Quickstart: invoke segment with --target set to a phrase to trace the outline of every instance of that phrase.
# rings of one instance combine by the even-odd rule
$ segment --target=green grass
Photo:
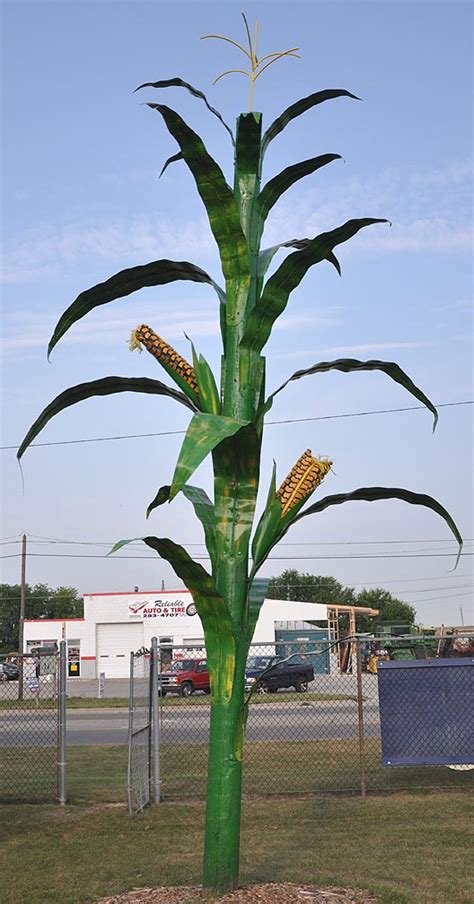
[[[252,699],[252,705],[275,705],[283,702],[302,703],[333,701],[356,701],[358,696],[338,693],[323,693],[309,692],[302,695],[289,692],[269,695],[263,695],[253,694]],[[128,698],[118,697],[105,698],[83,697],[67,697],[67,709],[114,708],[128,708]],[[0,699],[0,709],[21,710],[54,709],[57,705],[57,699],[28,699],[21,701],[9,699]],[[176,695],[167,694],[162,700],[162,706],[167,706],[210,705],[210,695],[198,694],[184,699]]]
[[[466,795],[448,792],[432,794],[402,794],[369,798],[315,798],[272,801],[258,800],[244,801],[243,814],[241,884],[288,881],[364,888],[375,893],[382,904],[469,904],[473,880],[468,835],[474,804]],[[200,880],[204,810],[203,804],[162,803],[131,821],[124,807],[103,805],[97,800],[94,806],[4,806],[0,823],[0,873],[3,900],[22,904],[56,902],[63,904],[83,904],[139,886],[198,884]]]
[[[296,741],[246,742],[244,760],[244,793],[248,796],[360,791],[358,745],[356,740]],[[125,746],[103,746],[94,747],[70,746],[68,753],[68,794],[72,804],[115,803],[126,801],[127,750]],[[2,751],[2,768],[0,772],[0,799],[47,801],[55,799],[55,751],[39,748],[12,748]],[[473,772],[454,772],[444,767],[418,767],[386,768],[379,766],[380,756],[378,741],[367,741],[366,778],[368,791],[425,790],[435,787],[461,791],[473,787]],[[203,799],[205,795],[207,767],[207,745],[202,743],[164,744],[161,752],[162,790],[165,800]],[[22,796],[12,797],[10,788],[14,785]]]

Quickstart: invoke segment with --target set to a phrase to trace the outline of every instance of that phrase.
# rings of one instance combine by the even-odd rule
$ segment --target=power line
[[[425,406],[410,406],[406,407],[362,411],[304,418],[285,419],[265,422],[267,426],[319,421],[395,413],[419,410],[425,410]],[[32,443],[28,448],[88,443],[168,436],[175,435],[184,435],[187,430],[179,430],[175,431],[164,431],[153,433],[119,435],[102,437],[82,438],[64,441],[54,441],[38,443]],[[474,404],[473,400],[438,403],[437,408],[461,406]],[[0,450],[17,450],[20,445],[9,445],[7,446],[0,446]]]
[[[460,597],[471,596],[471,593],[463,592],[465,593],[446,595],[442,596],[433,598],[434,597],[427,597],[413,601],[417,604],[426,601],[432,602],[436,602],[439,600],[443,601],[449,599]],[[408,601],[403,601],[406,602]]]
[[[470,589],[467,593],[458,594],[454,594],[463,596],[470,595],[474,592],[474,584],[465,584],[463,585],[456,585],[450,588],[423,588],[416,590],[406,590],[400,592],[410,596],[416,593],[443,593],[445,591]],[[80,596],[68,596],[60,597],[52,595],[42,597],[32,594],[27,597],[27,601],[38,602],[50,602],[63,601],[82,602]],[[325,592],[325,587],[316,585],[297,585],[289,584],[290,591],[304,587],[311,588],[323,593]],[[14,601],[18,599],[18,595],[8,597],[0,595],[0,603],[10,601]],[[276,581],[271,588],[276,591],[280,586]],[[344,585],[343,589],[350,589],[350,585]],[[288,585],[280,585],[286,589]],[[149,593],[155,593],[152,589]],[[447,594],[447,598],[452,594]]]
[[[414,538],[403,540],[392,540],[340,541],[323,541],[287,542],[279,544],[281,546],[294,546],[298,547],[307,546],[371,545],[405,545],[411,543],[443,544],[450,543],[457,543],[457,540],[448,538],[440,539],[425,539]],[[30,543],[47,545],[51,544],[74,545],[105,546],[112,546],[116,541],[69,540],[62,538],[54,538],[38,535],[26,534]],[[205,547],[205,542],[197,543],[182,541],[186,546],[201,547]],[[474,538],[464,538],[464,544],[474,542]],[[140,545],[141,541],[134,541],[130,545],[136,546]]]
[[[431,558],[452,557],[454,552],[441,553],[417,553],[383,554],[333,555],[326,555],[318,556],[314,555],[302,556],[273,556],[268,558],[267,561],[275,561],[279,560],[286,561],[326,560],[330,559],[334,560],[361,559],[386,559],[409,558]],[[35,553],[30,552],[28,557],[43,557],[84,558],[115,559],[142,559],[157,560],[152,556],[115,556],[111,557],[93,554]],[[199,555],[194,557],[199,560],[209,560],[209,555]],[[21,553],[4,556],[0,556],[0,558],[8,558],[19,557]],[[460,557],[473,556],[474,552],[463,552]]]
[[[343,585],[343,589],[349,589],[356,586],[368,587],[373,586],[380,589],[382,584],[396,584],[417,582],[427,580],[446,580],[446,575],[430,576],[422,578],[399,579],[397,578],[390,579],[382,578],[377,581],[357,581],[359,582],[349,581]],[[269,578],[274,588],[281,587],[286,589],[288,586],[292,589],[318,588],[319,585],[312,582],[297,584],[289,583],[283,580],[280,575],[275,578]],[[438,586],[437,590],[441,592],[445,590],[457,589],[460,585],[455,584],[450,587],[443,588]],[[471,574],[463,575],[453,576],[453,580],[464,577],[471,577]],[[405,593],[416,592],[408,590],[399,590],[398,592]],[[324,578],[328,576],[326,576],[319,576]]]

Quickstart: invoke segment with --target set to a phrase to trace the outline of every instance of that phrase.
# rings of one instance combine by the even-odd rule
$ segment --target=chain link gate
[[[39,648],[23,656],[10,657],[9,661],[0,662],[0,803],[21,803],[49,802],[56,799],[62,804],[66,803],[66,644],[61,641],[60,652],[44,652]]]
[[[127,785],[129,814],[133,816],[140,812],[153,801],[159,801],[159,759],[160,749],[159,740],[158,681],[157,666],[158,662],[156,638],[152,638],[152,644],[150,649],[144,647],[135,653],[130,652],[130,675]]]

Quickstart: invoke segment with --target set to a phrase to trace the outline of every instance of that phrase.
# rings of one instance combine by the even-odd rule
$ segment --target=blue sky
[[[142,104],[159,92],[131,93],[140,82],[180,76],[202,89],[230,123],[247,107],[248,88],[243,76],[232,76],[211,87],[215,75],[241,63],[237,50],[223,43],[198,39],[212,31],[242,40],[241,6],[233,3],[39,2],[3,2],[3,125],[2,446],[17,444],[41,409],[65,387],[110,374],[161,377],[151,357],[128,353],[129,330],[145,321],[189,358],[186,330],[217,371],[220,351],[215,300],[205,287],[186,283],[148,290],[97,310],[73,328],[46,363],[46,344],[59,316],[80,291],[129,266],[164,257],[191,260],[219,277],[219,264],[202,206],[184,164],[177,163],[158,181],[162,163],[176,148],[159,117]],[[263,245],[319,233],[357,216],[387,216],[394,225],[373,227],[340,248],[342,279],[328,266],[313,268],[295,293],[267,348],[269,391],[300,367],[342,356],[396,360],[435,403],[472,400],[472,5],[452,2],[246,3],[247,16],[261,21],[261,53],[299,45],[303,60],[283,60],[258,81],[255,102],[267,125],[292,101],[321,88],[344,87],[364,99],[330,101],[294,121],[269,147],[264,182],[292,162],[332,151],[344,157],[293,187],[270,215]],[[161,484],[169,482],[183,436],[167,436],[31,449],[24,457],[24,495],[13,451],[2,450],[2,538],[26,531],[31,537],[104,543],[152,532],[169,536],[203,555],[202,536],[183,498],[145,520],[145,507]],[[472,560],[467,554],[452,574],[454,545],[444,523],[428,511],[390,502],[349,504],[302,523],[277,548],[262,574],[276,574],[286,567],[334,576],[356,586],[381,584],[415,605],[423,623],[460,623],[459,605],[472,624]],[[472,539],[472,407],[443,407],[434,438],[429,412],[419,411],[268,426],[264,447],[263,492],[275,457],[281,480],[305,447],[333,459],[335,473],[327,478],[325,492],[341,492],[368,485],[402,486],[436,496],[452,513],[466,538]],[[161,560],[103,560],[104,547],[53,545],[30,540],[27,580],[73,585],[85,592],[180,586]],[[53,419],[37,442],[185,430],[188,418],[169,401],[126,395],[85,402]],[[276,402],[269,420],[316,417],[417,404],[382,374],[323,374],[290,385]],[[158,94],[198,131],[231,180],[232,154],[227,134],[200,102],[176,89]],[[3,581],[18,581],[19,558],[3,559]],[[195,481],[209,487],[209,467],[204,464]],[[17,545],[5,543],[3,555],[17,553]],[[98,558],[64,558],[70,553]]]

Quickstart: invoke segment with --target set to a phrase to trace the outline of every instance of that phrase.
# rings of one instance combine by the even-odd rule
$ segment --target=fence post
[[[151,668],[152,676],[151,701],[152,705],[151,721],[152,741],[152,755],[151,796],[154,803],[159,803],[161,799],[160,751],[160,717],[159,690],[158,686],[161,672],[160,665],[160,654],[157,637],[151,639],[152,670]]]
[[[366,796],[365,754],[364,718],[363,709],[362,676],[361,647],[360,640],[357,639],[355,643],[356,649],[357,694],[358,712],[358,731],[359,753],[360,783],[360,789],[362,798]]]
[[[129,814],[133,816],[132,789],[131,785],[132,765],[132,740],[133,724],[134,702],[134,654],[132,650],[130,653],[130,672],[129,695],[129,710],[128,733],[128,753],[127,776],[127,793]]]
[[[67,801],[67,758],[66,735],[66,685],[67,663],[66,640],[60,641],[59,666],[59,684],[58,707],[59,750],[58,765],[58,795],[60,805],[65,805]]]

